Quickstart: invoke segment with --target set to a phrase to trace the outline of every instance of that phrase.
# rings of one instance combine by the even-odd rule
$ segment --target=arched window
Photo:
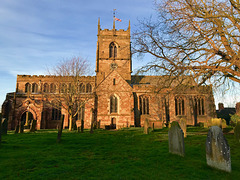
[[[48,93],[49,91],[49,86],[46,82],[44,85],[43,92]]]
[[[61,118],[61,110],[57,109],[58,108],[53,108],[52,111],[52,120],[60,120]]]
[[[38,85],[35,83],[33,83],[32,86],[32,93],[37,93],[38,91]]]
[[[118,100],[116,96],[112,95],[110,98],[110,113],[117,113],[118,111]]]
[[[53,106],[52,107],[52,120],[60,120],[61,118],[61,104],[57,102],[52,102]]]
[[[140,110],[140,114],[149,114],[149,98],[147,96],[143,95],[141,96],[139,96],[139,100]]]
[[[184,99],[183,97],[175,97],[175,114],[178,115],[185,115],[185,112]]]
[[[88,83],[86,86],[86,93],[91,93],[92,92],[92,88],[91,84]]]
[[[115,57],[113,58],[117,57],[117,45],[116,47],[115,43],[111,42],[113,43],[110,43],[109,48],[109,56],[110,58]]]
[[[60,89],[61,93],[66,93],[67,91],[67,86],[64,82],[63,85],[62,83],[60,87],[62,87]]]
[[[204,98],[202,97],[196,97],[198,96],[194,97],[194,101],[195,105],[194,103],[196,109],[197,115],[204,115],[205,113],[204,102]]]
[[[85,86],[82,82],[79,86],[79,92],[81,93],[85,93]]]
[[[50,86],[50,91],[51,93],[55,93],[56,91],[56,85],[53,83],[51,83]]]
[[[25,85],[25,93],[32,91],[31,90],[31,84],[27,83]]]

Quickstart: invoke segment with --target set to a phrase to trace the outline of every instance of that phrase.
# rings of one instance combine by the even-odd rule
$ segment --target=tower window
[[[55,93],[56,91],[56,85],[52,83],[50,85],[50,91],[51,93]]]
[[[32,93],[37,93],[38,91],[38,85],[35,83],[33,83],[32,86]]]
[[[43,92],[48,93],[49,91],[49,86],[46,82],[44,85]]]
[[[115,57],[113,58],[117,57],[117,45],[116,47],[115,43],[112,42],[109,47],[109,56],[110,58]]]
[[[113,81],[113,85],[116,85],[116,81],[114,77]]]
[[[30,92],[31,88],[31,84],[27,83],[25,85],[25,93]]]
[[[92,92],[92,88],[91,84],[88,83],[86,86],[86,93],[91,93]]]

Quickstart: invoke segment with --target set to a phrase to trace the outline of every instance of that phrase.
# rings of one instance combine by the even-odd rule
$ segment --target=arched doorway
[[[23,113],[21,117],[21,123],[24,123],[24,127],[25,129],[29,129],[30,127],[30,125],[32,121],[34,118],[33,119],[33,114],[31,112],[27,111]]]
[[[111,123],[110,128],[112,129],[116,129],[116,118],[114,117],[112,118],[111,119]]]

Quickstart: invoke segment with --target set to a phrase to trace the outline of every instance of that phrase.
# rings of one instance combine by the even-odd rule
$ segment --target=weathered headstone
[[[175,121],[171,123],[171,127],[168,132],[169,149],[169,152],[173,154],[178,154],[176,155],[184,156],[185,154],[184,136],[184,134],[178,123],[178,122]]]
[[[144,134],[149,134],[149,120],[146,118],[144,122]]]
[[[179,122],[180,127],[182,130],[184,134],[184,137],[187,137],[187,128],[186,119],[181,118]]]
[[[213,118],[212,117],[210,126],[215,126],[222,127],[222,119],[220,118]]]
[[[238,142],[240,143],[240,121],[238,121],[236,127],[234,129],[234,134]]]
[[[208,128],[208,123],[209,125],[208,121],[206,122],[204,122],[204,128]]]
[[[30,132],[35,132],[36,129],[34,128],[36,128],[37,120],[32,120],[30,128]]]
[[[231,165],[230,148],[227,142],[227,141],[223,135],[223,133],[220,127],[216,126],[212,126],[209,130],[206,141],[206,156],[207,164],[210,166],[224,171],[231,172]]]
[[[2,122],[1,127],[1,134],[7,134],[8,124],[8,120],[6,118],[2,118],[2,121],[1,124]]]

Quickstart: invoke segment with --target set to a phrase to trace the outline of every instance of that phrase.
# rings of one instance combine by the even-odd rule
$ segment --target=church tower
[[[112,30],[106,29],[102,30],[100,27],[100,18],[98,21],[98,37],[96,55],[96,85],[97,85],[103,81],[112,71],[116,71],[122,76],[124,80],[129,81],[131,80],[131,74],[132,70],[131,63],[131,54],[130,33],[130,22],[129,20],[129,25],[127,30],[119,29],[121,30],[116,30],[115,27],[115,20],[113,23],[113,28]]]

